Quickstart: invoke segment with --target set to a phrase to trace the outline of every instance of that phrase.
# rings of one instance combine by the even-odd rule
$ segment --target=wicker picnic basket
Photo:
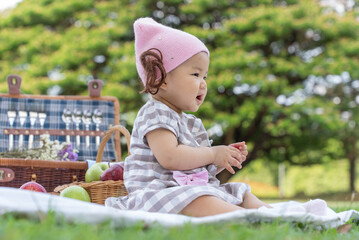
[[[87,168],[87,162],[73,162],[51,161],[38,160],[28,159],[30,160],[11,158],[0,158],[0,177],[3,181],[1,185],[8,187],[18,188],[27,181],[35,181],[39,183],[50,193],[57,185],[82,180]]]
[[[7,146],[9,135],[18,136],[21,134],[27,135],[32,134],[38,136],[42,134],[49,134],[52,136],[59,136],[64,138],[66,134],[73,136],[81,134],[92,134],[103,137],[107,130],[100,131],[68,130],[52,127],[36,128],[34,129],[28,125],[30,121],[26,121],[25,127],[9,127],[6,113],[9,109],[7,103],[16,103],[51,104],[55,103],[68,104],[95,104],[99,108],[105,109],[107,114],[104,118],[103,126],[119,125],[119,103],[117,98],[109,96],[101,97],[100,92],[103,82],[100,80],[92,80],[89,84],[89,96],[56,96],[20,94],[21,77],[17,75],[9,75],[7,79],[9,87],[9,94],[0,93],[0,150],[4,151]],[[0,156],[0,186],[18,188],[25,183],[29,181],[35,181],[42,185],[48,192],[53,192],[54,188],[61,185],[85,180],[85,173],[88,168],[88,164],[85,160],[96,156],[98,150],[91,146],[91,156],[86,156],[77,161],[59,161],[28,159],[12,157],[6,158]],[[106,148],[104,156],[106,155],[105,161],[116,161],[121,157],[120,134],[117,132]],[[61,118],[61,116],[47,114],[47,122],[52,123]],[[23,144],[26,146],[26,137]],[[57,108],[52,107],[51,111]]]
[[[67,184],[56,187],[54,190],[55,193],[60,193],[66,188],[70,186],[77,185],[83,187],[89,194],[92,203],[104,204],[105,200],[109,197],[114,197],[125,196],[128,194],[124,184],[123,180],[113,181],[115,180],[110,180],[106,181],[95,181],[88,183],[82,181],[80,182],[74,182],[70,184]],[[130,133],[126,128],[121,125],[117,125],[110,128],[106,133],[100,144],[96,159],[96,163],[102,162],[102,156],[104,148],[113,133],[119,132],[124,135],[127,143],[128,155],[131,153],[129,148],[130,142]]]

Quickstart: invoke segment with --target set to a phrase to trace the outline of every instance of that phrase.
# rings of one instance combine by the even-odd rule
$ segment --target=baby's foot
[[[305,208],[306,212],[321,216],[326,216],[327,214],[327,204],[324,200],[320,199],[314,199],[316,200],[311,200],[301,205]]]

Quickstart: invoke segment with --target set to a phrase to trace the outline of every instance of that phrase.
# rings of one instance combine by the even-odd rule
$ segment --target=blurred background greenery
[[[0,12],[0,92],[7,93],[6,75],[19,74],[23,77],[22,94],[72,95],[87,95],[87,82],[93,79],[102,79],[105,83],[102,94],[119,98],[121,123],[131,131],[134,119],[139,109],[149,96],[138,94],[142,89],[135,66],[133,24],[136,18],[149,16],[162,23],[191,33],[199,37],[211,51],[211,63],[208,76],[208,93],[206,101],[195,115],[201,118],[215,144],[225,144],[245,140],[249,149],[249,155],[245,167],[232,178],[226,170],[219,175],[222,182],[239,180],[251,182],[253,191],[262,196],[274,196],[291,197],[299,195],[314,196],[321,194],[354,193],[358,188],[356,181],[356,162],[358,157],[359,91],[359,39],[358,4],[354,0],[336,1],[300,0],[97,0],[23,0],[15,8]]]

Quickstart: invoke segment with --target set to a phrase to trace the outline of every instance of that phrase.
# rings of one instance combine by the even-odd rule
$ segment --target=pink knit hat
[[[134,22],[135,44],[136,65],[138,73],[144,85],[146,84],[146,74],[140,60],[140,57],[142,53],[152,48],[156,48],[160,50],[163,56],[163,62],[166,73],[171,71],[184,62],[196,54],[203,51],[209,55],[209,52],[206,46],[196,37],[190,34],[158,23],[151,18],[140,18]]]

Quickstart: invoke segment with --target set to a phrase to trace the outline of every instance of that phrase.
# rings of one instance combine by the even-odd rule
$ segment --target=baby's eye
[[[191,75],[194,75],[192,76],[199,77],[199,73],[195,73]]]
[[[203,79],[206,80],[207,79],[207,75],[206,77],[205,75]]]

